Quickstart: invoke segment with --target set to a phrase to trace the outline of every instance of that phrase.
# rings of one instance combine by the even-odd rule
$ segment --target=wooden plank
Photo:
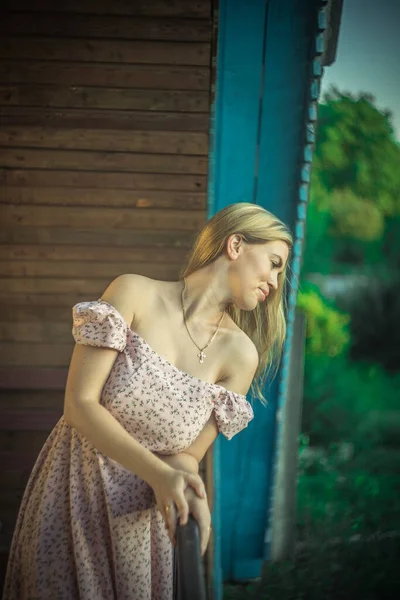
[[[16,470],[20,469],[25,470],[32,470],[38,455],[29,449],[29,450],[13,452],[0,452],[0,464],[7,465],[7,469]],[[0,495],[0,522],[2,518],[2,512],[5,507],[4,500],[5,499],[4,495]],[[4,434],[1,430],[0,435]],[[15,497],[14,502],[15,504]]]
[[[6,261],[0,260],[0,278],[15,278],[58,277],[61,272],[66,279],[80,277],[88,277],[95,278],[106,277],[111,280],[125,273],[135,273],[158,279],[172,279],[177,276],[182,266],[182,262],[174,263],[134,263],[133,261],[125,262],[104,262],[63,261],[59,262],[55,261]]]
[[[198,90],[207,91],[209,87],[209,68],[205,67],[158,65],[126,65],[121,63],[109,64],[84,63],[78,62],[74,63],[65,61],[53,62],[26,60],[14,60],[10,58],[6,60],[0,60],[0,81],[4,84],[42,84],[128,88],[137,88],[161,90]]]
[[[128,131],[139,130],[178,131],[191,131],[208,132],[209,120],[209,113],[195,113],[151,111],[109,110],[60,108],[56,109],[45,106],[37,107],[1,106],[0,111],[2,125],[32,125],[36,126],[82,128],[124,130]]]
[[[0,168],[0,184],[5,186],[52,187],[58,186],[67,188],[116,189],[125,189],[156,190],[165,191],[169,190],[182,191],[206,191],[207,178],[203,175],[165,174],[153,173],[149,174],[135,173],[110,173],[98,172],[94,173],[82,171],[61,170],[9,169]]]
[[[12,489],[20,491],[20,492],[24,490],[28,481],[31,472],[30,468],[13,469],[6,466],[0,472],[0,489]],[[2,515],[4,510],[4,516],[8,516],[11,522],[11,515],[9,511],[8,513],[3,506]],[[51,427],[48,432],[50,434]]]
[[[0,422],[0,430],[12,431],[16,430],[33,431],[50,431],[55,425],[62,415],[62,411],[58,410],[38,410],[32,409],[28,410],[14,409],[4,409],[2,412],[2,418]]]
[[[16,522],[20,502],[17,501],[20,492],[22,498],[23,488],[19,490],[14,488],[10,488],[15,492],[15,504],[12,506],[1,506],[1,511],[0,518],[2,526],[0,533],[0,565],[3,573],[5,572],[6,566],[6,562],[8,559],[9,551]]]
[[[30,393],[34,390],[47,391],[55,392],[61,390],[64,396],[68,372],[67,367],[61,368],[33,368],[29,366],[0,368],[0,389],[6,390],[10,393],[16,390]],[[54,405],[50,408],[54,409]]]
[[[124,131],[108,129],[104,130],[76,128],[54,128],[39,126],[9,126],[3,125],[0,131],[0,146],[8,147],[41,148],[54,148],[58,149],[100,151],[169,154],[207,156],[208,152],[208,137],[207,133],[193,132],[135,131]]]
[[[0,305],[5,305],[17,307],[28,307],[34,305],[38,307],[64,307],[69,309],[78,302],[98,299],[102,294],[110,282],[103,281],[95,285],[90,287],[89,291],[86,290],[79,292],[68,290],[63,292],[54,290],[46,293],[42,293],[22,292],[17,290],[13,291],[6,291],[0,288]],[[83,282],[80,287],[84,288]],[[79,286],[79,283],[74,284]],[[43,285],[38,287],[44,287]]]
[[[9,59],[27,59],[56,61],[65,60],[92,63],[154,64],[202,66],[208,66],[210,62],[210,43],[188,42],[133,40],[100,40],[94,39],[35,37],[10,37],[2,36],[0,40],[0,58]]]
[[[205,211],[207,199],[204,192],[196,193],[178,192],[174,191],[168,192],[155,191],[113,190],[108,190],[50,187],[33,188],[29,187],[3,186],[0,190],[0,204],[29,204],[33,205],[94,206],[165,209],[203,210]]]
[[[29,169],[64,169],[90,171],[107,171],[122,172],[184,174],[204,175],[207,173],[208,161],[207,157],[199,156],[189,156],[169,154],[146,154],[119,152],[87,151],[75,151],[51,149],[11,148],[0,149],[0,164],[6,168],[20,168],[24,166]]]
[[[40,12],[75,13],[95,15],[114,15],[162,17],[175,17],[198,18],[202,19],[210,17],[211,7],[210,0],[192,0],[188,3],[187,0],[175,0],[168,2],[164,0],[152,0],[152,3],[147,0],[136,0],[133,2],[130,0],[114,0],[111,2],[108,0],[86,0],[83,2],[80,0],[65,0],[61,3],[55,3],[54,0],[35,0],[34,6],[31,0],[3,0],[3,7],[15,11],[29,11],[34,10]]]
[[[0,33],[10,35],[49,35],[56,36],[111,39],[133,39],[199,42],[209,42],[211,38],[211,23],[209,19],[197,19],[173,18],[164,19],[155,17],[149,18],[137,16],[88,15],[65,13],[61,17],[55,13],[25,12],[16,13],[10,12],[4,12],[0,21]]]
[[[34,323],[25,321],[11,322],[0,321],[0,339],[4,342],[34,342],[38,343],[45,342],[51,343],[53,341],[69,341],[71,337],[71,330],[72,326],[71,322],[67,323],[59,322],[50,322],[43,318],[41,322]]]
[[[75,86],[29,85],[0,85],[0,104],[7,106],[38,106],[66,108],[113,109],[130,110],[190,112],[208,112],[208,92],[197,91],[155,90]]]
[[[2,321],[10,323],[28,322],[33,323],[42,323],[43,321],[60,322],[72,324],[72,307],[47,307],[31,305],[29,306],[7,305],[0,305],[0,312]],[[7,401],[13,403],[12,399],[7,397]],[[0,407],[2,401],[0,393]]]
[[[110,278],[69,278],[38,278],[2,278],[1,285],[0,302],[4,302],[5,298],[12,297],[10,294],[14,294],[17,299],[19,295],[25,296],[23,304],[29,303],[29,299],[51,305],[73,305],[68,300],[72,298],[73,303],[77,302],[76,298],[87,299],[94,299],[99,298],[110,282]],[[153,270],[150,265],[147,270],[148,277],[157,277],[161,280],[178,280],[179,274],[177,267],[175,273],[171,267],[171,276],[167,277],[165,267],[160,275],[152,275]],[[71,294],[64,301],[63,294]],[[42,295],[49,295],[48,299]],[[156,264],[154,271],[159,267]]]
[[[74,343],[71,335],[71,340],[69,343],[61,344],[53,342],[51,343],[29,343],[25,342],[17,343],[0,342],[0,360],[3,368],[8,367],[41,367],[67,367],[70,361]],[[2,415],[1,423],[6,422]],[[8,428],[6,423],[5,429]]]
[[[7,455],[10,460],[2,463],[13,470],[19,465],[16,460],[11,457],[17,457],[32,456],[35,461],[43,446],[49,434],[49,431],[22,431],[15,430],[11,431],[0,431],[0,455],[5,458]],[[13,488],[0,487],[0,511],[5,505],[9,504],[8,499],[13,497],[8,494]],[[22,467],[29,468],[29,465],[23,464]],[[7,389],[7,393],[13,393],[13,392]]]
[[[13,510],[17,511],[23,495],[23,490],[19,489],[9,488],[0,488],[0,520],[3,526],[3,518],[4,514],[12,509]],[[3,532],[3,527],[0,531],[1,535]],[[12,466],[11,469],[15,469]],[[36,459],[37,453],[35,457]],[[7,463],[2,464],[8,464]]]
[[[9,262],[0,261],[0,275],[4,289],[11,289],[15,290],[19,289],[26,291],[28,288],[24,286],[21,288],[17,287],[12,283],[19,278],[37,278],[41,277],[45,278],[57,277],[60,273],[60,268],[62,269],[62,273],[67,281],[79,277],[89,277],[94,278],[105,277],[110,281],[119,276],[125,273],[134,273],[153,278],[163,280],[172,280],[177,279],[182,266],[180,263],[173,264],[145,263],[126,263],[128,264],[108,263],[101,264],[90,262],[80,266],[77,261],[70,263],[63,263],[57,267],[55,262],[34,262],[21,263],[21,261]],[[6,278],[11,278],[10,282]]]
[[[57,410],[62,411],[64,400],[64,391],[42,390],[0,390],[0,411],[4,408],[23,409],[36,409]],[[43,436],[31,436],[26,440],[20,437],[11,435],[7,437],[0,436],[0,452],[8,451],[11,452],[21,449],[38,447],[38,451],[44,442]]]
[[[55,227],[51,228],[36,226],[34,227],[0,228],[0,242],[6,244],[57,244],[98,246],[102,245],[106,248],[110,248],[110,252],[120,247],[127,247],[132,249],[143,247],[150,247],[166,249],[175,247],[176,248],[189,249],[193,244],[196,232],[155,231],[98,229],[94,230],[86,229],[69,229],[61,227]]]
[[[160,154],[147,154],[115,152],[68,151],[53,149],[0,148],[0,164],[6,168],[20,168],[24,166],[29,169],[64,169],[90,171],[107,171],[122,172],[184,174],[204,175],[207,173],[208,161],[207,157]]]
[[[97,263],[106,263],[131,264],[156,262],[161,263],[183,263],[188,253],[187,248],[168,248],[146,247],[128,248],[122,247],[116,248],[101,246],[86,246],[57,244],[53,243],[44,245],[16,245],[12,244],[0,245],[0,256],[3,261],[25,262],[38,261],[63,263],[75,261],[85,263],[87,268],[92,269],[91,261]]]
[[[22,227],[39,225],[43,227],[67,227],[79,229],[84,224],[86,229],[106,228],[129,229],[140,229],[184,231],[197,231],[206,223],[206,216],[203,211],[158,210],[146,209],[133,209],[84,207],[22,206],[0,205],[0,217],[3,227],[11,227],[15,226]]]

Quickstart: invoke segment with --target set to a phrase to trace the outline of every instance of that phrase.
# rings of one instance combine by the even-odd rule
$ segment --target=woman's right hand
[[[189,509],[188,502],[185,496],[185,491],[189,485],[197,494],[201,498],[206,498],[206,493],[204,484],[199,475],[168,467],[157,474],[152,482],[151,486],[154,492],[157,505],[163,517],[170,534],[171,539],[174,539],[177,520],[178,516],[182,525],[186,524],[188,520]]]
[[[200,535],[200,543],[201,555],[204,556],[210,538],[211,530],[211,517],[210,510],[207,499],[203,499],[198,497],[192,488],[187,488],[185,494],[187,500],[189,504],[189,511],[193,516],[196,519]]]

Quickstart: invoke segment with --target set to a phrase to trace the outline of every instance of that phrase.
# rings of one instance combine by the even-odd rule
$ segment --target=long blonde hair
[[[206,224],[197,236],[186,264],[182,269],[181,278],[186,277],[209,264],[221,255],[225,250],[228,237],[233,234],[240,234],[247,244],[262,244],[266,242],[279,240],[286,242],[291,250],[293,243],[292,235],[287,226],[271,213],[259,205],[248,203],[236,203],[226,207],[215,214]],[[287,262],[285,268],[278,280],[278,289],[271,292],[266,302],[260,304],[252,311],[242,310],[231,304],[226,309],[232,319],[250,338],[256,346],[259,357],[259,364],[252,382],[251,394],[265,403],[265,398],[262,391],[266,378],[271,375],[275,376],[278,369],[286,333],[285,307]]]

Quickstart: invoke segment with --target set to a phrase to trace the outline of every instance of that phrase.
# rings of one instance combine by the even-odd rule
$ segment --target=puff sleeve
[[[115,349],[121,352],[125,349],[127,337],[127,324],[120,313],[110,304],[105,301],[99,300],[94,301],[81,302],[72,307],[73,322],[72,333],[74,340],[79,344]]]
[[[229,440],[243,429],[248,426],[248,424],[254,417],[252,406],[247,400],[245,396],[222,388],[218,395],[214,400],[214,411],[215,417],[219,431]]]

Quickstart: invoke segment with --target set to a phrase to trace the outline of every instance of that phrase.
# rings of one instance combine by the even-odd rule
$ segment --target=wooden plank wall
[[[121,273],[134,272],[162,279],[175,279],[194,234],[206,220],[206,202],[211,38],[212,34],[211,0],[152,0],[67,0],[57,3],[52,0],[4,0],[0,13],[0,281],[0,409],[2,416],[0,430],[0,460],[3,465],[0,482],[0,516],[3,543],[12,533],[21,495],[38,452],[58,417],[62,414],[63,387],[73,345],[71,333],[71,307],[78,301],[98,298],[110,281]]]

